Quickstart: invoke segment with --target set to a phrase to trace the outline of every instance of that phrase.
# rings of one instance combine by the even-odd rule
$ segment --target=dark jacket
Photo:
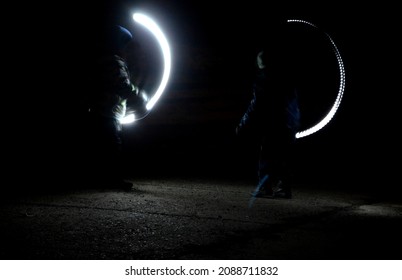
[[[237,129],[238,134],[245,134],[249,132],[257,133],[261,137],[267,137],[271,139],[271,142],[289,140],[293,141],[300,124],[300,114],[298,100],[297,90],[290,78],[285,72],[278,69],[267,68],[258,69],[253,87],[253,96],[251,101],[239,123]]]
[[[100,59],[95,67],[96,76],[95,81],[96,84],[92,100],[91,111],[106,117],[117,119],[124,117],[126,111],[127,101],[130,99],[135,99],[142,100],[139,95],[139,90],[130,80],[130,74],[125,61],[119,55],[110,55],[112,56],[107,56]]]

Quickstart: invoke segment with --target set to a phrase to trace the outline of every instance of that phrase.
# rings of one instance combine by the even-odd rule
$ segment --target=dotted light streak
[[[305,130],[296,133],[296,138],[301,138],[312,134],[318,131],[328,124],[334,116],[337,110],[340,105],[343,95],[345,87],[345,71],[343,62],[339,51],[332,38],[325,32],[324,33],[330,41],[333,50],[336,56],[338,62],[340,75],[340,83],[337,97],[332,107],[325,117],[315,125]],[[289,23],[301,23],[306,24],[315,28],[318,29],[318,27],[311,23],[303,20],[290,19],[286,21]]]

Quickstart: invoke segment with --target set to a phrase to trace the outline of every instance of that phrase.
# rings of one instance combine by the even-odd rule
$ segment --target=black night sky
[[[253,149],[241,145],[235,138],[234,129],[248,103],[251,92],[251,81],[259,37],[268,31],[271,23],[290,18],[302,19],[313,23],[332,37],[339,48],[346,70],[346,89],[339,109],[333,120],[321,131],[299,141],[300,165],[300,180],[335,182],[363,182],[372,185],[381,180],[390,180],[395,169],[389,160],[398,154],[394,132],[399,125],[394,108],[396,97],[393,76],[397,47],[395,7],[382,4],[351,5],[350,1],[312,3],[308,1],[155,1],[96,1],[93,5],[83,1],[68,1],[45,4],[30,3],[15,9],[15,21],[9,24],[10,40],[19,44],[18,50],[7,44],[19,64],[12,63],[13,91],[8,93],[11,103],[18,106],[17,123],[11,124],[11,133],[6,132],[14,148],[12,156],[6,156],[10,167],[15,167],[43,184],[69,174],[78,179],[85,160],[85,148],[81,145],[85,132],[83,100],[85,93],[85,73],[92,70],[88,58],[91,54],[91,38],[97,31],[97,27],[107,22],[115,22],[130,28],[132,11],[141,10],[155,17],[166,33],[172,48],[173,70],[166,92],[149,116],[124,130],[126,158],[135,171],[133,176],[149,175],[180,176],[242,176],[253,179]],[[327,64],[318,59],[305,67],[311,70],[313,91],[304,101],[305,123],[313,122],[314,114],[323,114],[337,95],[337,77],[328,77],[321,73],[336,73],[335,59]],[[317,47],[317,56],[323,55]],[[22,24],[17,18],[25,18]]]

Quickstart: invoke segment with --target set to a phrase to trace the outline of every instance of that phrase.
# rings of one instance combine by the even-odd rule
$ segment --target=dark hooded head
[[[112,55],[114,54],[118,55],[123,51],[133,38],[133,36],[130,31],[123,27],[119,25],[113,25],[105,28],[103,33],[101,37],[102,37],[101,48],[103,53]]]

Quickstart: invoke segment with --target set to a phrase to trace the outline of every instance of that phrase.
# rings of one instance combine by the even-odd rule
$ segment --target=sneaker
[[[289,199],[293,196],[292,195],[290,187],[285,187],[282,181],[278,181],[278,182],[273,188],[273,193],[272,197],[275,198],[282,198]]]
[[[127,190],[131,190],[133,186],[134,185],[130,182],[127,182],[123,180],[119,181],[118,181],[113,184],[113,187],[115,187],[119,189]]]

